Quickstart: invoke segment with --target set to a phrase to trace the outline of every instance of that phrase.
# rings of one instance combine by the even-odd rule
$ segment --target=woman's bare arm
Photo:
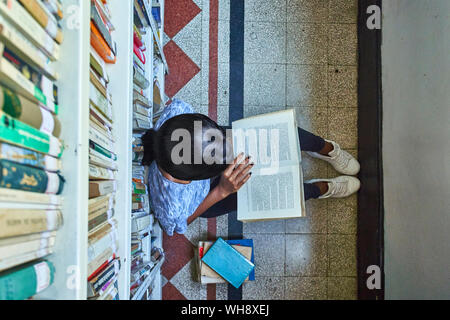
[[[212,190],[209,193],[193,214],[188,218],[187,223],[188,225],[201,215],[213,205],[229,196],[231,194],[236,192],[250,179],[251,173],[250,171],[253,166],[253,163],[249,164],[250,160],[248,156],[243,162],[242,159],[244,155],[242,152],[228,167],[221,176],[219,184]]]

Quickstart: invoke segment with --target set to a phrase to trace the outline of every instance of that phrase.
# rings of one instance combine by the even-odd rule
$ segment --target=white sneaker
[[[325,161],[330,163],[334,168],[334,169],[343,174],[348,175],[355,175],[359,172],[360,168],[360,164],[352,155],[345,151],[340,148],[339,144],[333,141],[325,140],[333,145],[334,149],[330,152],[329,151],[329,156],[325,156],[320,154],[316,152],[308,152],[306,153],[315,158],[321,159]]]
[[[359,190],[360,186],[360,182],[357,178],[349,176],[341,176],[331,179],[317,179],[306,181],[306,183],[327,182],[328,184],[328,191],[323,195],[319,197],[319,199],[332,198],[342,198],[347,197],[355,193]]]

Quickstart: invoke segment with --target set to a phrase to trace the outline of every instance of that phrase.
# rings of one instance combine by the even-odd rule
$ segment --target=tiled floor
[[[289,108],[295,108],[299,125],[317,134],[336,141],[356,156],[357,152],[357,0],[245,0],[244,45],[244,117]],[[356,299],[356,233],[357,197],[353,196],[343,200],[312,200],[307,202],[307,217],[302,219],[243,224],[243,237],[254,239],[255,251],[256,281],[245,284],[242,290],[242,299]],[[168,79],[166,94],[171,98],[180,98],[191,104],[199,112],[206,114],[216,111],[219,124],[229,125],[230,71],[230,11],[230,0],[166,0],[166,26],[174,20],[178,21],[165,36],[165,50],[172,72]],[[204,220],[199,220],[190,225],[187,235],[163,239],[169,257],[162,270],[167,282],[163,289],[164,298],[211,299],[227,299],[227,285],[206,288],[193,281],[192,248],[199,239],[205,239],[209,236],[228,238],[228,217],[224,216],[209,224]],[[305,179],[338,176],[331,166],[304,154],[303,165]],[[211,52],[210,45],[217,41],[217,52]],[[214,73],[217,73],[217,87],[210,87],[214,83]],[[218,29],[216,38],[209,31]],[[211,97],[218,100],[211,105]]]

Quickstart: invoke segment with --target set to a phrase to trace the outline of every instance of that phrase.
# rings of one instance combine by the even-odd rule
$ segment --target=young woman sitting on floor
[[[153,129],[147,131],[142,138],[144,149],[143,165],[149,166],[148,184],[151,206],[166,233],[170,236],[175,232],[181,234],[185,233],[187,226],[198,217],[211,218],[226,214],[237,209],[237,191],[251,178],[252,160],[242,154],[233,160],[230,156],[232,152],[230,142],[220,146],[225,149],[223,161],[211,164],[200,156],[200,162],[195,161],[195,152],[202,154],[206,147],[222,142],[217,140],[205,139],[204,133],[211,129],[220,130],[224,135],[225,142],[225,129],[206,116],[201,114],[195,113],[190,105],[180,100],[174,100],[170,105],[166,107]],[[313,199],[336,198],[346,197],[358,191],[360,187],[360,181],[352,176],[359,172],[360,166],[357,160],[344,150],[335,142],[324,139],[298,127],[298,132],[301,150],[306,152],[311,156],[328,162],[339,172],[345,175],[331,179],[317,179],[304,182],[304,188],[305,200]],[[192,162],[175,164],[172,155],[177,153],[180,140],[172,138],[182,133],[189,133],[192,152],[191,156]],[[195,130],[194,123],[201,124],[201,131]],[[196,146],[200,146],[201,150],[195,150]]]

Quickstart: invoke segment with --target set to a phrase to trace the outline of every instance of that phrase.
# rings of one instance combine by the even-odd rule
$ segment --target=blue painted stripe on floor
[[[244,0],[230,0],[230,75],[229,79],[230,83],[229,88],[229,123],[243,118],[244,102],[244,19],[245,9]],[[228,215],[228,239],[241,239],[243,236],[243,228],[242,223],[237,220],[237,213],[233,212]],[[242,300],[242,287],[237,289],[228,284],[228,300]]]

